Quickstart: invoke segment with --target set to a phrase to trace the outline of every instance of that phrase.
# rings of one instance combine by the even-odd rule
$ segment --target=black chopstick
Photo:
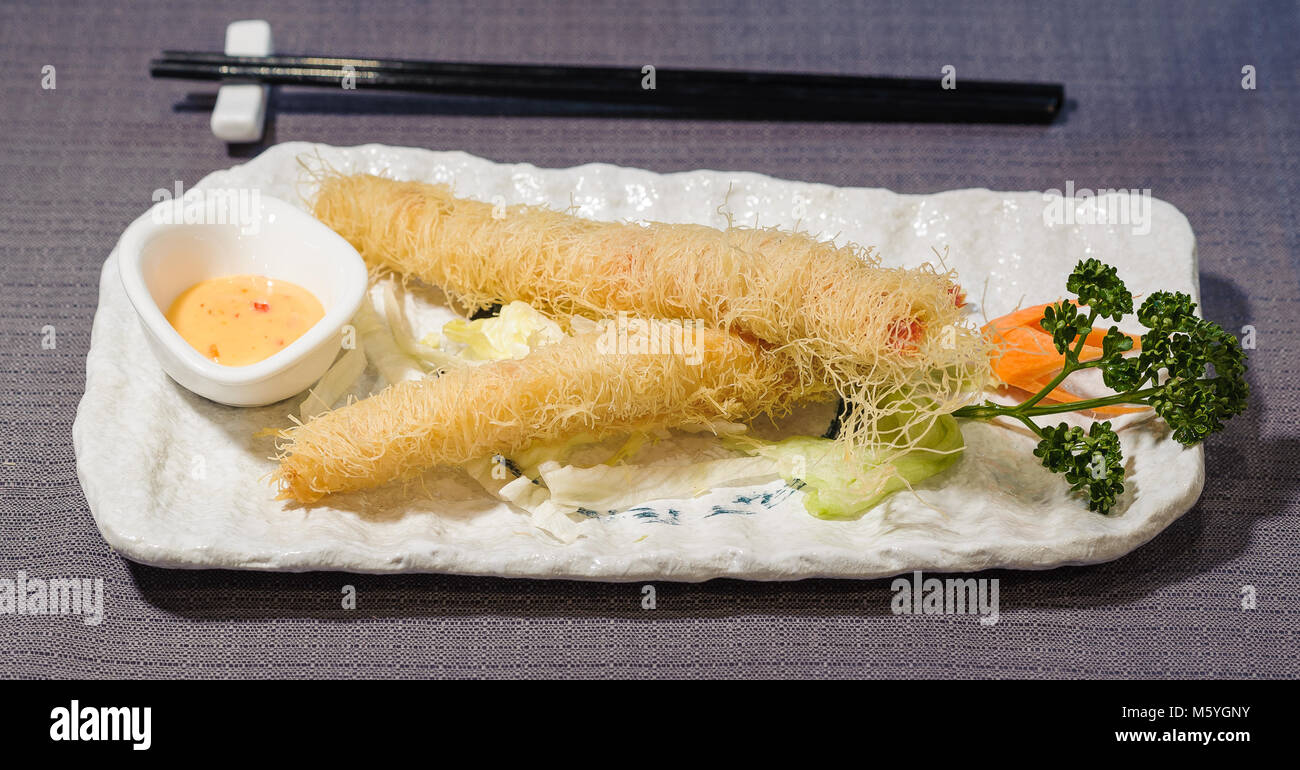
[[[1045,123],[1053,121],[1064,107],[1064,87],[1059,84],[997,82],[960,80],[953,89],[944,89],[939,78],[928,79],[664,68],[654,70],[654,89],[644,88],[649,74],[639,67],[611,67],[491,64],[315,56],[238,57],[216,53],[169,51],[151,62],[151,75],[160,78],[342,88],[345,81],[354,88],[651,106],[736,117],[817,120]]]

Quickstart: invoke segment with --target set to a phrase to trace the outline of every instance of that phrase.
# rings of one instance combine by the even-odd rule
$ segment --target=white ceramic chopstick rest
[[[211,128],[216,137],[226,142],[243,143],[259,141],[263,135],[269,90],[268,86],[256,84],[233,84],[220,86],[211,118]],[[265,56],[272,54],[273,46],[270,24],[264,20],[243,20],[230,23],[226,31],[225,54],[236,56]]]

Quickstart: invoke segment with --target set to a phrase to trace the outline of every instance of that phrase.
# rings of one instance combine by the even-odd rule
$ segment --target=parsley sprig
[[[1245,410],[1248,393],[1245,356],[1236,337],[1216,324],[1195,315],[1195,303],[1184,293],[1155,292],[1137,308],[1137,320],[1146,327],[1137,356],[1124,356],[1134,348],[1132,339],[1112,325],[1102,340],[1100,358],[1079,361],[1088,335],[1100,318],[1117,321],[1134,310],[1134,300],[1114,268],[1090,258],[1079,262],[1066,283],[1078,301],[1064,300],[1045,309],[1041,325],[1065,360],[1061,372],[1037,393],[1019,405],[1006,406],[987,401],[958,409],[953,415],[972,419],[1013,418],[1027,426],[1040,440],[1033,452],[1049,470],[1064,474],[1072,490],[1087,495],[1089,509],[1107,515],[1124,489],[1125,473],[1119,439],[1109,421],[1094,422],[1088,430],[1063,424],[1042,427],[1032,418],[1121,404],[1149,405],[1171,427],[1173,438],[1188,447],[1221,429],[1225,420]],[[1099,367],[1106,386],[1116,391],[1114,395],[1065,403],[1043,405],[1039,404],[1073,372]]]

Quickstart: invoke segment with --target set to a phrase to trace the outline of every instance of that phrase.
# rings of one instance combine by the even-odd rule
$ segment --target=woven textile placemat
[[[0,271],[0,578],[102,578],[104,622],[90,626],[77,616],[0,614],[0,677],[796,677],[1297,677],[1300,629],[1300,388],[1300,262],[1296,210],[1300,203],[1299,6],[1291,2],[1236,4],[1210,2],[901,4],[700,2],[656,6],[638,0],[528,9],[502,0],[457,3],[279,2],[268,12],[251,5],[41,2],[10,3],[0,30]],[[1015,190],[1140,188],[1181,208],[1197,233],[1205,315],[1236,331],[1253,326],[1252,409],[1207,443],[1207,485],[1198,505],[1154,541],[1116,562],[1084,568],[980,574],[1000,581],[1000,621],[986,626],[969,616],[892,615],[890,581],[656,583],[655,610],[644,609],[642,586],[453,577],[167,571],[131,564],[111,551],[97,532],[77,480],[71,437],[103,262],[125,225],[150,205],[152,192],[240,162],[258,148],[227,148],[210,135],[207,111],[192,107],[211,86],[149,80],[147,60],[164,48],[219,50],[228,21],[268,17],[279,50],[458,60],[640,64],[934,76],[951,63],[959,78],[1064,81],[1072,105],[1064,120],[1049,127],[598,119],[538,105],[361,93],[277,93],[271,141],[371,142],[462,150],[492,159],[559,167],[597,161],[668,171],[702,168],[755,171],[792,179],[920,193],[970,187]],[[356,610],[340,606],[348,585],[356,587]],[[1255,68],[1255,89],[1241,87],[1246,66]]]

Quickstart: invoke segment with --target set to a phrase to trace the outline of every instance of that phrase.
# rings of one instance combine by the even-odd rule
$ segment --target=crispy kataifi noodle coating
[[[535,350],[523,358],[446,371],[440,376],[395,384],[375,395],[324,414],[281,432],[279,468],[271,475],[283,498],[310,503],[330,493],[368,488],[413,475],[438,464],[457,465],[498,454],[507,456],[536,442],[558,441],[583,432],[597,438],[635,430],[751,419],[760,415],[781,416],[798,400],[832,397],[827,388],[803,385],[791,359],[732,333],[664,320],[637,325],[620,341],[609,325]],[[671,338],[676,345],[657,344]]]
[[[869,248],[821,241],[805,233],[766,228],[730,227],[724,230],[689,224],[598,222],[537,206],[504,206],[455,197],[447,185],[394,180],[371,175],[345,175],[329,169],[317,173],[313,213],[354,245],[375,271],[393,271],[434,284],[472,309],[498,302],[525,301],[558,320],[574,314],[598,319],[623,311],[647,317],[701,319],[709,325],[755,337],[789,357],[806,386],[830,386],[851,406],[838,434],[852,448],[870,446],[877,451],[890,440],[874,428],[880,416],[906,414],[913,423],[924,423],[967,402],[989,382],[989,343],[964,319],[954,275],[927,265],[913,269],[885,267]]]

